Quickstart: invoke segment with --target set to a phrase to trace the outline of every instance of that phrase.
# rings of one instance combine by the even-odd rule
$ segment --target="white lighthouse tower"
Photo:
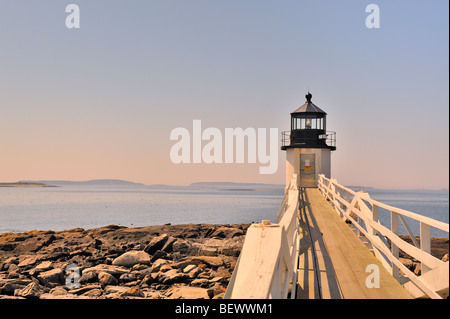
[[[336,132],[326,131],[326,113],[311,102],[312,96],[309,92],[306,96],[306,103],[301,106],[291,113],[291,130],[286,132],[282,132],[282,145],[281,149],[286,151],[286,185],[289,185],[292,175],[297,174],[298,187],[317,187],[318,179],[318,174],[324,174],[327,178],[331,178],[331,152],[336,150]]]

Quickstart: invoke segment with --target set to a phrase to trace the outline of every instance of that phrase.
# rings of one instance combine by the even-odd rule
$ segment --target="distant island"
[[[58,187],[58,186],[46,184],[46,183],[28,182],[15,182],[11,183],[0,183],[0,187]]]
[[[17,182],[22,184],[26,183],[31,184],[42,184],[62,186],[67,186],[71,185],[78,186],[147,186],[140,183],[136,183],[123,180],[115,179],[94,179],[96,180],[81,181],[77,181],[55,180],[51,180],[29,181],[23,181]]]

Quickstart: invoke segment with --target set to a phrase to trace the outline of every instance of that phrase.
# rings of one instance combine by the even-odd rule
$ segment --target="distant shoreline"
[[[14,183],[0,183],[0,187],[58,187],[60,186],[51,185],[43,183],[36,183],[20,182],[16,182]]]

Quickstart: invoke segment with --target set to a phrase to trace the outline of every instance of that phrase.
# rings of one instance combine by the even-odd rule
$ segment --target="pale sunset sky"
[[[337,149],[332,155],[332,174],[341,184],[370,186],[381,188],[449,188],[449,1],[349,0],[338,1],[262,0],[177,0],[173,1],[51,0],[40,1],[0,0],[0,183],[24,180],[58,180],[121,179],[147,184],[187,185],[193,182],[254,182],[283,184],[285,180],[285,153],[278,148],[278,169],[275,174],[259,175],[260,164],[174,164],[170,159],[170,150],[175,142],[168,139],[173,128],[182,127],[192,131],[193,120],[201,120],[203,128],[278,128],[279,135],[290,128],[290,113],[305,102],[305,94],[310,90],[315,104],[327,112],[327,130],[337,131]],[[76,3],[80,9],[80,29],[66,28],[66,5]],[[366,6],[373,3],[380,7],[380,29],[366,28]]]

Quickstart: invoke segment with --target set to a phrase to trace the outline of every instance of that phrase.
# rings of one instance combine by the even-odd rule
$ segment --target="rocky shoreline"
[[[246,232],[250,224],[227,225],[195,224],[173,225],[168,224],[163,226],[131,227],[111,225],[94,229],[85,230],[80,228],[62,231],[32,231],[21,233],[0,233],[0,299],[193,299],[219,299],[223,297],[244,242]],[[431,238],[432,255],[443,260],[448,260],[449,238]],[[420,263],[401,253],[400,260],[412,271],[420,276]],[[401,236],[406,242],[411,240],[405,236]]]
[[[227,286],[235,266],[244,241],[246,231],[250,224],[230,225],[189,224],[181,225],[137,227],[126,227],[113,225],[87,230],[79,228],[63,231],[32,231],[21,233],[8,233],[0,234],[0,299],[125,299],[214,299],[223,298]]]

